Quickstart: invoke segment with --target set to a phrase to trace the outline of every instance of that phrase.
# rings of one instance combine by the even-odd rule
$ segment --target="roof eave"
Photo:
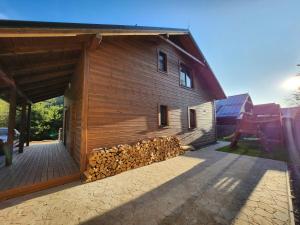
[[[188,34],[192,41],[194,45],[204,60],[204,62],[210,71],[213,79],[216,85],[218,91],[214,95],[214,100],[217,100],[226,98],[226,95],[222,87],[219,82],[210,66],[201,50],[199,47],[192,34],[189,30],[188,33]]]
[[[0,28],[2,37],[7,37],[11,36],[14,37],[17,35],[32,35],[34,34],[42,36],[46,36],[46,34],[53,33],[51,34],[69,35],[92,34],[99,33],[104,36],[121,35],[157,35],[161,34],[178,35],[184,35],[189,33],[189,31],[185,29],[173,28],[154,27],[136,26],[118,25],[96,24],[67,23],[55,22],[48,22],[28,21],[6,20],[0,20]]]

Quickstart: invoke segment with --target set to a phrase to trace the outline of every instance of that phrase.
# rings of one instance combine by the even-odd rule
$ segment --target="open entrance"
[[[65,119],[63,115],[68,115],[68,110],[64,110],[64,96],[54,98],[35,103],[30,106],[26,106],[24,111],[23,106],[16,106],[15,120],[13,132],[13,144],[11,150],[9,142],[9,129],[11,125],[9,122],[10,116],[10,103],[0,100],[0,140],[0,200],[16,196],[20,194],[27,193],[38,190],[72,181],[80,178],[79,167],[71,156],[69,146],[65,146],[66,140],[62,137],[68,137],[67,132],[69,132],[69,115]]]
[[[79,179],[80,175],[79,163],[80,159],[80,153],[73,154],[73,148],[80,149],[80,139],[77,138],[80,131],[80,107],[77,97],[80,93],[79,87],[74,92],[70,87],[75,83],[79,83],[79,77],[81,73],[81,64],[82,50],[86,41],[90,40],[90,36],[55,37],[9,37],[0,39],[0,100],[0,114],[1,139],[0,172],[0,201],[6,199]]]

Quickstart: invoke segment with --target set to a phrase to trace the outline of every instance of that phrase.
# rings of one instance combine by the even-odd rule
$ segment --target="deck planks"
[[[9,190],[37,184],[59,178],[64,177],[70,176],[79,173],[79,169],[77,165],[67,151],[62,143],[56,142],[46,144],[35,144],[24,148],[24,153],[21,154],[15,153],[12,166],[8,167],[0,166],[0,193]]]

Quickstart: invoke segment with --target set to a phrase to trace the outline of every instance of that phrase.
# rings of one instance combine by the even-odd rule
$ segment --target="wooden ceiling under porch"
[[[0,169],[0,178],[3,181],[0,186],[0,201],[6,199],[29,193],[80,179],[80,171],[69,153],[65,148],[62,143],[51,145],[44,145],[24,147],[24,144],[29,145],[30,123],[30,116],[31,104],[63,95],[72,79],[79,61],[85,48],[91,43],[95,35],[89,34],[66,36],[46,35],[48,36],[24,36],[24,32],[16,36],[15,35],[4,37],[0,35],[0,97],[9,103],[8,128],[8,139],[5,145],[7,153]],[[21,111],[20,136],[20,143],[18,152],[23,154],[14,154],[14,131],[16,120],[16,110],[18,107]]]
[[[0,80],[6,82],[0,82],[0,93],[2,93],[2,97],[7,100],[9,99],[8,92],[13,85],[18,92],[17,101],[18,104],[26,99],[27,102],[34,103],[62,95],[68,85],[75,70],[76,64],[79,60],[83,49],[87,41],[91,39],[91,35],[78,35],[80,36],[62,37],[0,37]]]

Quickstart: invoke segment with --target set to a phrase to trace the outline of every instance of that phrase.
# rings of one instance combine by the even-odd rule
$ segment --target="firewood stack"
[[[120,145],[109,148],[101,148],[93,149],[88,158],[88,165],[87,169],[84,173],[86,178],[86,182],[94,181],[100,179],[120,173],[125,171],[168,159],[179,155],[184,153],[184,150],[181,148],[179,140],[177,137],[160,137],[147,140],[140,141],[133,145]]]

